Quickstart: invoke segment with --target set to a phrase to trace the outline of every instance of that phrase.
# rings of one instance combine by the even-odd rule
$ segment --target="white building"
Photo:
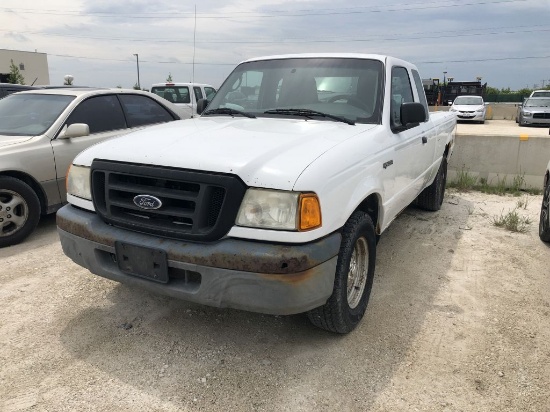
[[[30,85],[50,85],[48,62],[46,53],[18,51],[14,50],[0,49],[0,83],[7,83],[10,72],[11,60],[18,67],[25,80],[25,84]]]

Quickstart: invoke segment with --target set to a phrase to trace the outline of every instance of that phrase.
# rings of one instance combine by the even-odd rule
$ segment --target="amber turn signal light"
[[[318,198],[316,194],[301,194],[299,201],[299,215],[300,219],[298,227],[299,231],[305,231],[314,229],[321,226],[322,222],[321,213],[320,203]]]

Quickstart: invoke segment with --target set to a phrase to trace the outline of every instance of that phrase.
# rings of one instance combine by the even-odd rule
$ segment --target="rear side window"
[[[124,109],[129,127],[136,127],[144,125],[167,122],[175,120],[172,114],[159,103],[149,97],[137,95],[119,95],[122,105]]]
[[[66,123],[68,125],[76,123],[84,123],[88,125],[91,134],[126,128],[126,123],[122,109],[116,96],[112,95],[103,95],[89,98],[80,103],[73,111],[69,117]]]
[[[425,108],[427,116],[428,114],[429,116],[429,110],[427,101],[422,83],[421,79],[418,72],[416,70],[412,70],[412,72],[416,88],[420,101]]]
[[[207,99],[210,100],[216,92],[216,90],[214,88],[210,87],[204,87],[205,92],[206,96]]]

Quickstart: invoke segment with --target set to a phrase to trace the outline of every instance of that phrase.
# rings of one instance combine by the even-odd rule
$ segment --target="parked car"
[[[542,241],[546,242],[550,242],[550,161],[547,166],[546,171],[544,177],[544,189],[540,215],[539,222],[539,236]]]
[[[37,90],[15,93],[0,100],[0,248],[20,242],[34,230],[41,215],[55,212],[66,202],[65,179],[66,172],[74,157],[81,151],[91,145],[113,136],[120,135],[151,124],[170,122],[181,118],[178,108],[157,96],[142,91],[114,89],[87,89],[66,88],[58,89]]]
[[[450,111],[456,114],[458,120],[465,121],[470,121],[484,123],[486,114],[486,107],[482,97],[480,96],[458,96],[453,102],[450,108]]]
[[[529,97],[545,97],[550,98],[550,90],[534,90],[530,95]]]
[[[550,125],[550,98],[544,97],[529,97],[518,109],[518,122],[520,126],[539,125]]]
[[[158,83],[152,85],[151,92],[183,108],[187,109],[188,117],[197,116],[197,102],[201,99],[211,100],[216,91],[212,86],[206,84],[194,83]],[[192,88],[193,93],[190,92]]]
[[[13,84],[9,83],[0,83],[0,99],[10,94],[17,92],[28,90],[38,89],[40,87],[37,87],[29,85]]]
[[[348,333],[358,324],[366,309],[374,278],[377,238],[410,202],[432,212],[442,208],[449,159],[453,150],[457,117],[444,111],[430,113],[418,71],[413,64],[389,56],[354,54],[298,54],[251,59],[236,66],[204,111],[205,99],[198,102],[199,117],[186,121],[160,125],[93,146],[75,157],[67,179],[69,203],[57,212],[57,225],[64,253],[91,273],[197,303],[280,315],[307,312],[312,324],[333,332]]]

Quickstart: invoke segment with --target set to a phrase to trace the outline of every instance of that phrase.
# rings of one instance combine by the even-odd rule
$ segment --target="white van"
[[[211,99],[216,92],[216,90],[211,86],[206,84],[192,83],[156,83],[151,86],[151,92],[173,103],[178,106],[189,108],[189,117],[193,117],[197,115],[196,109],[198,100],[204,98]],[[189,92],[192,88],[193,93]]]

